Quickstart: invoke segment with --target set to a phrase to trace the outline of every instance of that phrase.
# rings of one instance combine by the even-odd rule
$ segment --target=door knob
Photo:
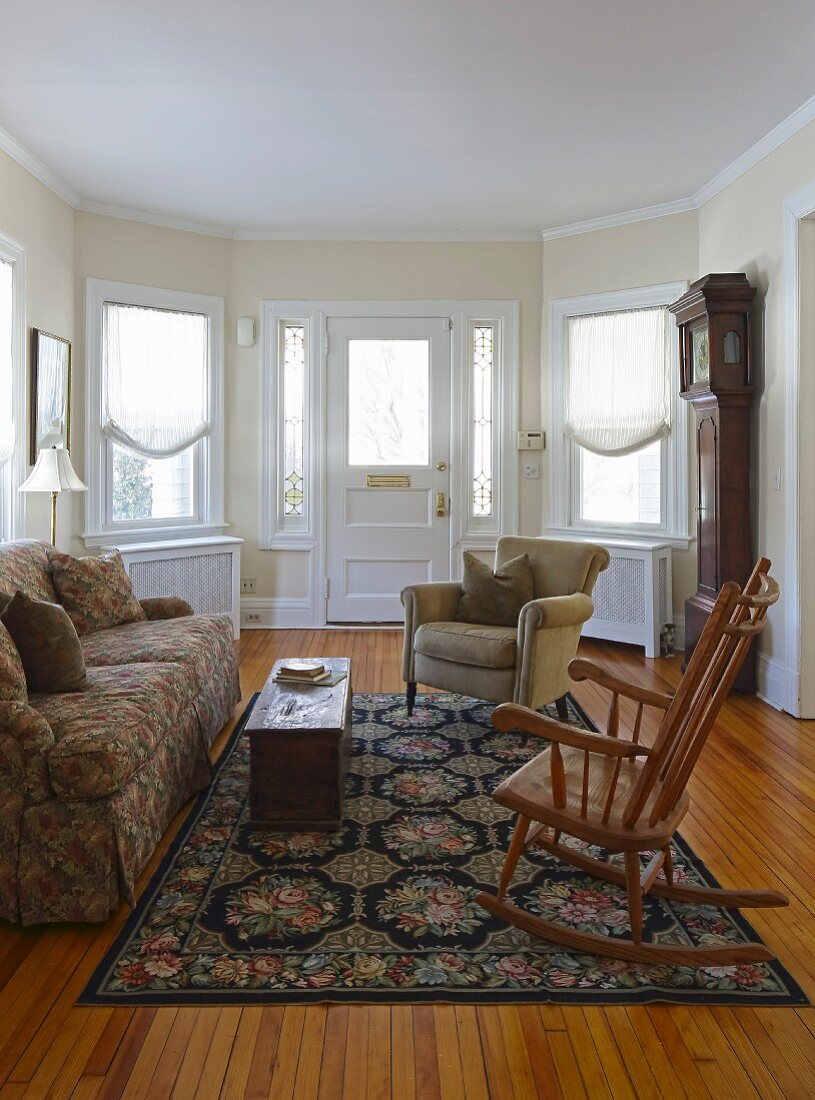
[[[447,468],[446,462],[441,461],[436,464],[436,469],[440,472],[444,472]]]
[[[446,513],[445,496],[444,492],[439,491],[436,495],[436,517],[444,517]]]

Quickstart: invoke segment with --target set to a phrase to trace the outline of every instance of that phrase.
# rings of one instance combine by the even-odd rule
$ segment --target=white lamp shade
[[[74,470],[68,453],[64,448],[53,447],[40,450],[34,467],[30,475],[19,487],[20,492],[45,492],[86,491],[87,487],[80,479]]]

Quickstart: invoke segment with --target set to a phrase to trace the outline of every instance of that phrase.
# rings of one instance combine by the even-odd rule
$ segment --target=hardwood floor
[[[79,1008],[73,1002],[128,913],[124,908],[107,925],[22,929],[0,922],[0,1100],[7,1097],[223,1097],[418,1100],[671,1097],[808,1098],[815,1096],[815,1009],[647,1006],[623,1007],[496,1006],[368,1006],[152,1008]],[[682,833],[724,885],[778,888],[792,896],[790,909],[752,913],[753,923],[812,998],[815,993],[815,722],[796,722],[750,697],[729,701],[692,781],[692,807]],[[401,635],[396,631],[246,632],[238,644],[245,697],[259,689],[276,655],[351,655],[355,690],[400,691]],[[674,685],[679,675],[679,660],[643,661],[638,650],[586,641],[580,652],[645,686]],[[602,718],[605,703],[599,690],[576,684],[574,694],[595,718]],[[167,847],[168,835],[143,881]]]

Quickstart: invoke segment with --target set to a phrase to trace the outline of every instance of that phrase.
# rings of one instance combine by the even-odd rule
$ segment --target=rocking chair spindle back
[[[477,900],[493,914],[548,940],[636,962],[654,959],[678,965],[768,961],[773,955],[762,943],[702,947],[642,943],[643,895],[648,892],[675,900],[726,906],[784,906],[789,900],[775,891],[735,891],[675,885],[669,842],[690,805],[686,787],[716,719],[754,639],[764,627],[768,609],[779,599],[779,586],[769,574],[771,562],[760,558],[743,590],[732,581],[723,586],[675,694],[652,692],[616,678],[588,661],[575,659],[569,669],[572,680],[589,680],[612,691],[605,734],[583,731],[511,703],[496,708],[492,723],[500,730],[518,729],[550,740],[550,746],[499,786],[493,798],[519,815],[496,895],[480,893]],[[626,885],[628,893],[632,941],[581,933],[528,914],[505,898],[520,855],[533,844],[601,878]],[[613,852],[624,852],[625,869],[585,855],[559,843],[564,833]],[[664,712],[652,747],[640,743],[644,708],[654,707]],[[621,697],[637,704],[630,740],[621,735]],[[640,856],[647,852],[649,861],[643,870]]]

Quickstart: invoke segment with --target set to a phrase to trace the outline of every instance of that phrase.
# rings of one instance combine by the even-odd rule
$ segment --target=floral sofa
[[[0,917],[26,924],[59,921],[104,921],[123,899],[133,904],[135,883],[175,814],[188,798],[208,784],[210,775],[209,747],[241,697],[230,618],[195,616],[186,602],[173,597],[141,601],[148,619],[81,636],[87,674],[85,689],[68,694],[30,694],[27,701],[0,701]],[[10,594],[19,589],[32,598],[56,602],[44,543],[25,541],[0,545],[0,592]]]

